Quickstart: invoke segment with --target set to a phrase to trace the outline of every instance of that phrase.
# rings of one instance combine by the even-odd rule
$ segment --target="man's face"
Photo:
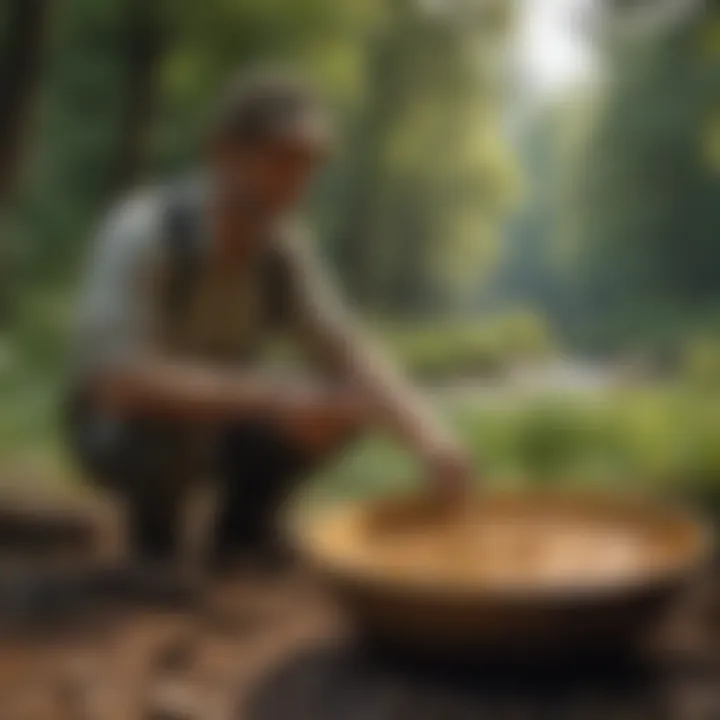
[[[234,147],[230,145],[221,150],[219,161],[224,183],[231,194],[254,206],[255,210],[264,214],[277,214],[292,208],[302,200],[309,188],[316,172],[323,160],[323,151],[298,139],[288,139],[269,141],[254,147]]]

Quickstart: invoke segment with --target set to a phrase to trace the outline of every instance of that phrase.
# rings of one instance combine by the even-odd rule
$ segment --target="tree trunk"
[[[369,54],[367,70],[368,94],[365,100],[365,110],[357,131],[356,144],[359,149],[356,157],[349,204],[338,240],[338,262],[349,296],[366,310],[383,304],[382,272],[379,272],[383,254],[377,240],[381,194],[383,170],[383,145],[391,128],[396,108],[396,79],[393,71],[396,64],[394,26],[374,38]]]
[[[14,190],[22,170],[33,103],[39,85],[43,44],[51,0],[12,0],[9,13],[7,44],[0,57],[0,204],[4,203]]]
[[[120,137],[114,186],[116,191],[121,192],[139,181],[144,172],[157,88],[157,71],[163,50],[163,33],[159,0],[130,0],[127,9],[125,43],[125,106],[120,128]]]

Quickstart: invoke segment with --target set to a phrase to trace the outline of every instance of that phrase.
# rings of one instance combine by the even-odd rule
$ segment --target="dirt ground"
[[[333,633],[336,621],[307,579],[297,571],[271,572],[244,567],[201,584],[201,592],[188,596],[165,578],[138,574],[116,559],[105,558],[108,544],[113,545],[116,520],[103,504],[49,496],[31,497],[0,497],[0,720],[221,720],[244,717],[244,697],[270,667],[302,646]]]
[[[622,658],[590,664],[550,665],[522,669],[428,664],[367,649],[349,639],[331,609],[302,574],[294,573],[277,577],[240,573],[214,584],[201,604],[193,609],[149,602],[119,603],[116,607],[65,609],[41,622],[28,618],[6,631],[0,650],[0,718],[8,720],[358,720],[720,720],[720,645],[717,626],[699,624],[687,614],[675,631],[680,639],[661,665],[646,667]]]
[[[0,716],[4,720],[217,720],[246,717],[243,708],[246,694],[262,679],[263,675],[284,658],[333,633],[334,620],[310,586],[298,574],[278,578],[241,574],[216,582],[196,607],[175,606],[173,602],[144,601],[104,603],[105,607],[55,608],[49,614],[17,612],[18,622],[8,625],[0,644]]]
[[[577,663],[518,671],[485,667],[427,666],[361,647],[346,631],[340,619],[305,574],[297,570],[270,573],[244,567],[206,584],[203,594],[190,602],[149,579],[114,585],[116,575],[89,565],[83,551],[95,537],[81,521],[68,522],[67,514],[31,512],[35,525],[30,531],[0,507],[0,720],[429,720],[720,720],[720,581],[714,576],[689,601],[660,644],[660,663],[645,667],[619,659],[586,668]]]

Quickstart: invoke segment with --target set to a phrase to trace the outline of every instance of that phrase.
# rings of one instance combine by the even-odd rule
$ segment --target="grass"
[[[577,486],[609,487],[682,496],[720,508],[720,404],[718,395],[668,387],[650,390],[624,390],[585,400],[549,396],[525,403],[489,408],[478,407],[451,411],[452,421],[469,448],[485,483],[503,486]],[[376,437],[362,444],[315,479],[311,492],[320,499],[339,497],[350,498],[403,489],[418,484],[419,469],[408,457]]]
[[[467,405],[446,408],[449,418],[467,444],[486,482],[502,484],[576,484],[648,488],[657,492],[677,492],[720,504],[720,347],[706,343],[690,348],[685,377],[659,388],[624,388],[584,398],[550,395],[520,402]],[[0,487],[5,482],[47,485],[75,490],[80,485],[63,452],[61,438],[61,404],[65,374],[58,360],[67,331],[66,322],[57,318],[57,304],[37,302],[26,306],[23,328],[36,328],[18,335],[13,346],[0,345]],[[538,357],[552,351],[546,330],[530,316],[519,315],[482,326],[447,326],[440,330],[421,326],[391,333],[397,350],[421,376],[429,354],[445,352],[441,373],[463,373],[488,367],[486,349],[501,344],[507,357]],[[420,470],[410,457],[381,438],[369,438],[316,476],[307,488],[312,498],[353,497],[402,489],[417,484]]]
[[[524,311],[517,311],[493,317],[485,317],[482,321],[432,322],[396,326],[379,324],[379,334],[385,338],[387,347],[394,352],[400,362],[416,376],[432,380],[463,377],[500,377],[518,361],[535,361],[555,354],[555,344],[550,329],[540,316]]]
[[[720,391],[693,383],[642,389],[621,389],[583,398],[549,395],[521,402],[446,408],[449,418],[469,448],[486,483],[552,485],[556,484],[615,486],[683,494],[720,504]],[[73,488],[80,486],[62,450],[60,414],[61,385],[54,377],[20,373],[0,383],[0,455],[5,481]],[[349,498],[404,489],[417,485],[421,470],[410,456],[380,437],[368,437],[314,477],[308,491],[313,498]]]

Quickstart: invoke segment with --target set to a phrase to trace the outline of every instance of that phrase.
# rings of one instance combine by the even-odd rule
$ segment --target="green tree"
[[[720,281],[720,206],[717,202],[720,178],[717,149],[720,136],[720,81],[719,11],[709,5],[700,15],[657,33],[629,40],[609,38],[607,58],[609,79],[599,99],[598,110],[584,143],[577,147],[566,170],[566,183],[559,226],[575,250],[571,271],[578,307],[582,309],[576,321],[579,327],[593,324],[605,329],[606,340],[618,342],[665,331],[671,320],[666,310],[673,307],[677,314],[696,315],[718,304]]]
[[[40,80],[45,32],[49,18],[50,0],[14,0],[8,5],[3,50],[0,54],[0,203],[6,201],[13,190],[23,165],[24,155],[28,145],[27,138],[28,130],[34,126],[31,120],[31,111],[35,101]]]
[[[165,40],[161,0],[126,0],[123,22],[124,63],[125,67],[123,84],[125,101],[121,122],[121,132],[118,144],[115,186],[120,191],[135,184],[141,179],[146,168],[148,147],[158,91],[159,71]]]
[[[363,110],[356,132],[355,153],[347,204],[341,204],[338,231],[340,262],[355,298],[379,311],[390,310],[416,314],[455,306],[463,281],[476,284],[496,247],[497,233],[515,182],[507,147],[500,132],[502,106],[496,67],[512,17],[511,3],[484,3],[481,16],[470,18],[434,13],[416,0],[395,0],[368,50]]]

